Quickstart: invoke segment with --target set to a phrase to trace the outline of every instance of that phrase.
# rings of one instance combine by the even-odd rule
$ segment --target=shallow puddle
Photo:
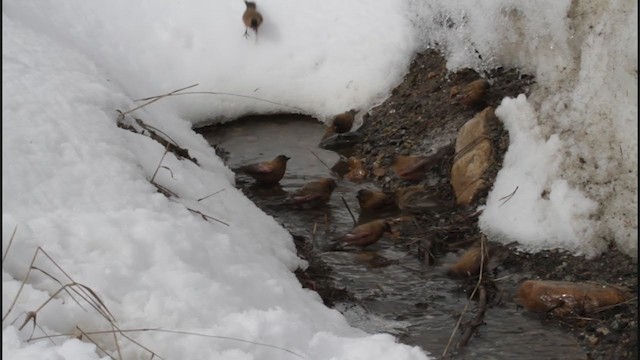
[[[409,239],[385,237],[362,252],[357,250],[326,252],[319,256],[332,267],[337,287],[347,289],[359,301],[335,305],[352,325],[371,333],[384,332],[397,336],[402,343],[420,346],[439,359],[468,300],[467,286],[460,281],[447,277],[443,266],[427,266],[417,259],[415,252],[410,252]],[[300,210],[279,206],[288,194],[296,190],[309,180],[332,176],[330,168],[341,158],[337,153],[317,148],[324,131],[324,125],[312,119],[289,115],[252,117],[227,124],[198,130],[212,145],[216,144],[228,152],[227,166],[234,168],[245,164],[272,159],[281,153],[291,157],[284,177],[276,189],[265,189],[253,185],[253,179],[243,175],[236,175],[237,186],[260,207],[282,224],[292,233],[312,240],[316,248],[324,249],[330,240],[349,231],[355,225],[343,199],[358,219],[359,209],[355,195],[360,188],[374,188],[372,184],[358,184],[336,178],[338,184],[327,207],[322,209]],[[485,315],[485,324],[478,328],[466,347],[459,354],[451,347],[455,359],[586,359],[587,355],[574,338],[553,326],[545,326],[538,317],[516,307],[511,298],[506,298],[501,305],[489,307]],[[474,301],[465,314],[469,320],[473,315],[475,307]],[[505,297],[512,296],[513,289],[505,289]],[[455,345],[460,332],[452,341]]]

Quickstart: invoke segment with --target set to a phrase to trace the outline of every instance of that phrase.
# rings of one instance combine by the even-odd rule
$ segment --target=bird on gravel
[[[410,181],[417,181],[421,180],[425,177],[426,173],[435,163],[435,159],[431,157],[413,156],[397,155],[394,160],[393,167],[395,173],[400,179]]]
[[[366,189],[360,189],[357,194],[356,197],[362,211],[380,210],[387,209],[396,208],[396,200],[394,194],[388,194],[384,192],[380,191],[374,191]]]
[[[402,212],[406,213],[419,214],[431,211],[436,211],[450,209],[454,209],[454,205],[442,199],[436,192],[425,190],[423,186],[419,185],[396,189],[395,193],[398,207]]]
[[[482,103],[488,90],[490,86],[489,82],[484,79],[480,79],[472,82],[464,86],[455,86],[451,88],[450,95],[453,103],[460,103],[467,107],[471,107]]]
[[[453,148],[449,146],[444,146],[427,156],[416,156],[396,155],[392,166],[395,173],[400,179],[410,181],[420,181],[426,176],[426,172],[436,168],[441,168],[452,152]]]
[[[236,169],[236,172],[244,173],[255,179],[258,183],[266,185],[275,185],[282,179],[286,170],[287,161],[291,159],[284,155],[279,155],[272,160],[242,166]]]
[[[352,128],[357,110],[352,109],[348,111],[337,115],[333,118],[330,126],[326,130],[324,135],[322,139],[323,140],[335,134],[339,134],[349,132]]]
[[[353,125],[355,117],[357,110],[353,109],[346,112],[335,116],[332,122],[332,126],[336,133],[344,133],[350,131]]]
[[[292,194],[286,203],[290,205],[299,206],[305,205],[311,207],[316,207],[324,205],[328,202],[334,189],[337,187],[336,181],[332,178],[323,178],[318,180],[312,181],[307,183],[301,188]]]
[[[364,248],[377,242],[381,238],[384,233],[392,233],[391,225],[385,219],[379,219],[355,227],[345,235],[332,240],[332,244],[329,246],[329,250],[339,250],[342,246],[351,245]]]
[[[263,20],[261,13],[257,11],[255,2],[245,1],[246,9],[242,17],[243,22],[246,28],[244,35],[245,38],[248,37],[248,29],[250,28],[254,30],[256,34],[256,40],[257,42],[258,28],[262,24]]]

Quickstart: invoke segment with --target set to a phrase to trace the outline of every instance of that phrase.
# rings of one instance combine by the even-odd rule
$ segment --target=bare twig
[[[336,175],[334,171],[316,154],[310,149],[308,149],[319,161],[321,163],[329,170],[331,174],[335,176]]]
[[[29,269],[25,275],[25,276],[12,302],[7,311],[3,316],[2,321],[3,321],[3,323],[9,314],[13,309],[24,287],[29,276],[38,253],[38,252],[37,248],[33,256],[29,266]]]
[[[206,95],[219,95],[235,97],[250,99],[259,101],[271,104],[290,108],[295,109],[299,111],[305,111],[304,109],[297,107],[280,103],[273,101],[253,96],[222,92],[203,91],[199,92],[191,91],[193,92],[172,93],[159,96],[150,97],[142,99],[134,100],[135,101],[144,101],[154,99],[152,102],[164,97],[172,96],[191,95],[203,94]],[[145,106],[151,103],[151,102],[142,105]],[[180,91],[179,89],[175,92]],[[133,111],[132,110],[126,113]],[[133,110],[137,110],[137,108]]]
[[[487,296],[485,287],[482,285],[480,285],[479,292],[479,301],[477,307],[477,311],[475,316],[463,334],[461,338],[458,343],[458,349],[466,346],[471,337],[477,328],[483,324],[484,315],[487,307]]]
[[[151,184],[155,186],[159,192],[166,196],[168,198],[174,197],[178,198],[179,196],[175,193],[167,188],[155,182],[151,182]]]
[[[123,117],[128,114],[132,112],[142,108],[163,98],[169,96],[173,95],[181,91],[192,88],[199,85],[197,83],[171,92],[166,94],[146,99],[142,99],[144,100],[153,99],[139,106],[125,112],[123,112],[119,111],[121,117],[122,116]]]
[[[7,247],[2,257],[2,263],[4,263],[4,261],[8,253],[14,239],[17,229],[17,225],[16,225],[8,243]]]
[[[151,132],[151,130],[158,132],[165,136],[174,146],[178,147],[178,143],[167,134],[163,131],[158,128],[151,125],[145,123],[143,120],[136,118],[136,122],[142,127],[147,130]]]
[[[159,167],[162,168],[163,168],[169,171],[170,175],[173,180],[175,180],[175,178],[172,171],[169,167],[162,165],[164,166]]]
[[[154,182],[155,177],[157,174],[165,157],[169,150],[169,146],[168,143],[165,147],[165,150],[152,177],[150,180],[150,182]]]
[[[115,360],[117,359],[115,358],[104,349],[94,340],[89,336],[89,334],[84,331],[78,326],[76,326],[76,329],[85,337],[92,343],[107,356],[112,359]],[[118,346],[118,350],[119,358],[120,360],[122,359],[119,348]],[[115,332],[114,335],[115,337]]]
[[[225,222],[208,215],[205,214],[200,211],[192,209],[187,207],[187,210],[200,215],[206,220],[210,219],[218,222],[224,225],[229,226],[230,226],[229,224]]]
[[[482,237],[480,242],[481,248],[481,253],[480,270],[479,277],[477,283],[468,300],[455,326],[449,339],[446,347],[442,355],[443,359],[446,356],[452,340],[461,322],[463,317],[467,310],[469,305],[475,294],[479,288],[483,279],[484,256],[485,252],[484,247],[484,237]]]
[[[193,332],[174,330],[169,330],[153,328],[141,328],[139,329],[118,329],[117,332],[124,336],[125,333],[140,332],[159,332],[176,334],[185,335],[198,336],[202,337],[220,339],[234,341],[256,345],[281,350],[306,360],[306,357],[291,350],[273,345],[236,338],[232,337],[212,335]],[[95,335],[96,334],[105,334],[112,333],[114,330],[102,330],[98,331],[84,331],[83,334]],[[57,337],[72,336],[72,334],[59,334],[48,336],[52,338]],[[45,338],[46,337],[36,337],[30,340],[34,341]]]
[[[355,227],[357,225],[357,221],[350,208],[344,197],[345,196],[341,196],[341,198],[352,219]]]
[[[208,198],[217,194],[226,190],[225,188],[222,189],[217,191],[211,194],[206,196],[196,200],[198,201],[198,202]]]
[[[498,206],[500,207],[504,205],[507,202],[514,196],[517,191],[519,187],[520,186],[516,186],[516,187],[512,193],[499,199],[500,200],[505,200]]]
[[[120,347],[116,332],[114,331],[113,335],[114,339],[114,343],[115,343],[118,355],[119,360],[122,360],[122,356]],[[114,323],[111,323],[112,329],[112,330],[116,330],[116,327]]]

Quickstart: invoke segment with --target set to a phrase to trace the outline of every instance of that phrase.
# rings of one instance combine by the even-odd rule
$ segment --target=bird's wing
[[[269,173],[273,171],[271,167],[266,163],[259,163],[255,164],[252,164],[240,167],[239,170],[242,171],[249,173],[260,174],[264,174]]]
[[[292,198],[292,202],[295,203],[303,203],[312,201],[320,199],[323,195],[315,193],[313,194],[304,194],[294,195]]]
[[[370,229],[362,228],[358,229],[356,228],[347,234],[343,236],[342,241],[347,242],[357,242],[362,239],[364,239],[372,235],[373,233]]]

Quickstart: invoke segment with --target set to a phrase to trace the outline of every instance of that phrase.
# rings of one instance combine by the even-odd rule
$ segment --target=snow
[[[98,347],[83,336],[81,341],[69,336],[27,342],[28,337],[112,329],[112,323],[84,300],[75,301],[64,292],[49,300],[62,284],[78,282],[93,290],[112,315],[119,329],[159,329],[125,333],[163,358],[270,359],[296,358],[321,359],[427,359],[427,349],[402,345],[388,334],[367,334],[350,326],[338,311],[326,308],[316,293],[302,288],[291,271],[307,265],[297,257],[290,235],[233,187],[233,174],[191,127],[253,113],[302,112],[324,119],[351,108],[367,109],[383,100],[406,72],[413,54],[429,45],[444,49],[451,71],[468,65],[480,70],[499,64],[519,67],[536,75],[538,83],[529,98],[505,99],[496,112],[509,131],[512,143],[481,219],[482,228],[494,238],[520,242],[524,250],[560,247],[591,256],[606,248],[605,240],[614,240],[622,250],[635,255],[637,243],[637,3],[625,1],[598,1],[574,5],[569,1],[550,1],[544,6],[515,2],[364,0],[289,3],[282,0],[258,1],[265,20],[258,37],[243,38],[242,1],[44,1],[14,0],[3,2],[3,227],[3,297],[3,354],[13,359],[98,359],[121,352],[124,358],[150,358],[148,351],[119,335],[117,347],[111,334],[91,335]],[[159,143],[116,126],[117,111],[137,107],[136,99],[165,93],[196,83],[192,91],[231,93],[263,99],[207,94],[168,97],[126,116],[131,125],[135,116],[165,133],[197,159],[199,165],[167,153]],[[154,181],[179,195],[169,200],[149,182],[163,159]],[[36,266],[9,313],[34,254]],[[21,328],[27,312],[41,307],[35,320]],[[203,219],[195,210],[228,224]],[[509,202],[499,200],[519,188]],[[204,200],[197,200],[220,190],[225,190]]]
[[[511,145],[506,156],[510,160],[499,173],[480,220],[481,229],[493,240],[520,243],[523,250],[534,251],[547,248],[562,248],[592,257],[607,249],[610,242],[637,260],[637,161],[638,157],[637,56],[638,29],[637,2],[624,0],[571,1],[567,0],[526,2],[507,0],[486,1],[410,0],[411,18],[416,27],[420,45],[440,48],[447,56],[447,67],[451,70],[472,66],[482,72],[495,66],[515,67],[535,76],[536,82],[529,99],[506,100],[495,112],[509,130]],[[517,191],[504,207],[502,197],[512,193],[517,186]],[[541,195],[547,190],[549,199]]]

